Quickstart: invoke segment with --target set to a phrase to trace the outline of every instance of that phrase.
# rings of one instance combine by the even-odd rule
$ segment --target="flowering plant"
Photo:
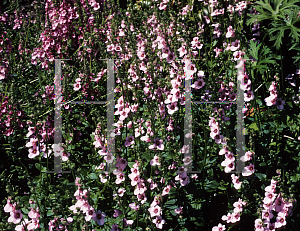
[[[125,9],[113,1],[105,0],[76,0],[56,1],[48,0],[39,9],[37,16],[27,16],[24,10],[13,11],[14,20],[9,20],[9,15],[1,9],[0,26],[4,32],[1,36],[0,70],[1,88],[1,125],[4,160],[1,164],[1,187],[7,190],[1,194],[4,206],[0,218],[0,228],[7,230],[129,230],[244,230],[248,226],[252,230],[273,230],[285,227],[297,227],[299,190],[296,186],[300,180],[297,165],[300,161],[298,154],[300,146],[299,121],[299,85],[295,77],[300,75],[299,68],[284,79],[283,65],[270,47],[264,47],[265,41],[258,41],[259,33],[248,33],[259,29],[259,22],[252,27],[246,27],[247,13],[258,14],[249,1],[168,1],[164,0],[129,2]],[[238,157],[236,149],[236,138],[235,118],[240,115],[245,121],[245,155]],[[111,76],[115,79],[113,91],[115,101],[113,113],[109,109],[108,99],[113,92],[108,92]],[[242,90],[245,103],[241,111],[237,113],[238,90]],[[47,172],[57,165],[56,156],[60,156],[62,171]],[[239,160],[245,164],[242,172],[233,174]],[[112,133],[108,128],[111,113],[114,115]],[[61,144],[56,143],[58,131],[61,131]],[[194,103],[188,109],[189,93]],[[252,107],[257,109],[245,116],[243,115]],[[57,118],[61,119],[62,127],[56,126]],[[62,65],[58,67],[55,59],[60,59]],[[187,123],[186,117],[192,117],[191,123]],[[116,150],[111,152],[112,141]],[[56,92],[61,87],[61,96]],[[193,129],[186,133],[186,127]],[[192,139],[187,145],[186,139]]]

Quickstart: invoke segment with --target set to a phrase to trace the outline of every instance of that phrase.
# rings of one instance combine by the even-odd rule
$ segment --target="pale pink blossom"
[[[160,216],[162,213],[160,206],[156,205],[154,207],[150,207],[148,210],[150,214],[151,217],[158,216]]]
[[[21,223],[20,222],[23,217],[23,213],[22,215],[21,210],[14,210],[10,212],[10,217],[8,218],[8,222],[11,223],[11,222],[15,224]]]
[[[173,211],[177,214],[181,214],[184,212],[182,211],[183,207],[181,206],[179,207]]]
[[[169,194],[169,192],[171,189],[172,188],[171,185],[166,186],[163,190],[162,195],[163,196]]]
[[[212,229],[212,231],[225,231],[226,229],[224,224],[223,226],[220,222],[218,225],[219,226],[214,226]]]
[[[242,173],[243,176],[249,176],[253,174],[255,172],[254,165],[250,163],[250,165],[245,167],[243,172]]]
[[[162,229],[163,224],[165,223],[165,219],[164,221],[161,216],[157,216],[159,217],[155,217],[157,218],[152,220],[152,221],[156,226],[157,227],[155,228]]]
[[[150,161],[150,165],[153,166],[157,165],[161,165],[159,159],[159,158],[156,154],[153,159]]]

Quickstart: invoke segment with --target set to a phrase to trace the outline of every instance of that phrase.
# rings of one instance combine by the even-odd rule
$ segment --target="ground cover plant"
[[[42,1],[2,1],[0,8],[0,97],[1,191],[0,230],[219,230],[299,230],[300,135],[299,130],[300,73],[299,38],[300,4],[294,0],[227,1],[205,0],[191,1],[165,0],[143,1],[77,0],[49,0]],[[61,59],[62,169],[71,173],[46,173],[53,170],[55,146],[54,138],[55,130],[55,86],[55,59]],[[106,104],[88,104],[89,101],[106,101],[109,71],[106,59],[114,59],[115,97],[114,126],[115,153],[111,154],[108,149]],[[236,144],[237,90],[239,86],[244,92],[245,107],[242,111],[245,124],[245,155],[240,158],[246,164],[243,173],[235,173],[237,159]],[[192,133],[185,134],[186,90],[188,80],[191,85],[192,101],[204,101],[208,103],[192,104]],[[184,145],[185,136],[192,137],[191,147]],[[187,173],[187,166],[191,163],[197,173]],[[114,168],[108,172],[108,164],[113,164]],[[75,100],[86,104],[71,104]],[[193,155],[185,156],[190,148]]]

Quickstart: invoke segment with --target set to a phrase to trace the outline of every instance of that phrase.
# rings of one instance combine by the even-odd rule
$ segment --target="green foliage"
[[[267,47],[263,47],[261,50],[261,48],[263,44],[261,42],[258,46],[257,44],[258,43],[251,40],[250,43],[249,48],[250,46],[249,53],[250,55],[258,61],[254,61],[252,67],[255,71],[256,68],[262,75],[269,67],[268,64],[274,64],[277,62],[271,56],[270,58],[271,50]]]
[[[278,51],[282,43],[282,39],[284,38],[286,30],[290,30],[289,36],[292,36],[293,42],[299,42],[300,34],[300,29],[295,26],[296,23],[300,21],[300,18],[297,18],[297,13],[300,8],[296,3],[300,2],[297,0],[262,0],[256,1],[253,7],[260,13],[255,15],[248,14],[249,18],[246,23],[249,25],[255,22],[257,23],[263,21],[268,20],[272,23],[268,31],[270,37],[270,41],[276,40],[274,45]]]

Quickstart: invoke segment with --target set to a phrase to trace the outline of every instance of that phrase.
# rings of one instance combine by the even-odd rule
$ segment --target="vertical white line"
[[[185,69],[184,67],[185,73],[185,107],[184,128],[184,146],[187,147],[187,151],[184,156],[188,161],[190,160],[192,161],[192,123],[191,102],[191,70],[187,70],[189,69],[188,67],[191,63],[190,59],[186,59],[185,62]],[[187,166],[187,173],[201,173],[201,171],[192,171],[192,163],[191,161]]]
[[[54,143],[53,147],[54,155],[54,171],[47,171],[47,173],[69,173],[72,171],[62,171],[62,158],[61,160],[62,153],[61,149],[62,145],[62,126],[61,105],[62,100],[61,83],[61,60],[63,59],[55,59],[55,74],[54,83],[55,105],[54,126]],[[64,59],[67,60],[69,59]]]
[[[237,162],[236,171],[234,171],[241,174],[246,164],[239,159],[244,155],[245,155],[245,146],[244,125],[243,111],[244,105],[244,90],[241,89],[243,83],[237,79],[237,121],[236,140],[236,144]],[[238,59],[237,64],[239,66],[238,71],[238,75],[244,75],[245,65],[243,60],[239,60]]]
[[[55,81],[54,86],[55,102],[55,106],[54,127],[54,172],[57,173],[62,171],[61,154],[62,134],[62,130],[61,132],[62,127],[61,106],[62,97],[61,96],[61,60],[59,59],[55,59]]]
[[[109,161],[107,158],[107,171],[110,172],[112,168],[112,164],[114,159],[115,148],[115,144],[114,125],[113,127],[114,121],[114,109],[115,105],[114,94],[115,83],[114,78],[114,60],[112,59],[108,59],[107,62],[107,66],[108,72],[107,77],[108,75],[107,82],[107,157],[112,159]]]

